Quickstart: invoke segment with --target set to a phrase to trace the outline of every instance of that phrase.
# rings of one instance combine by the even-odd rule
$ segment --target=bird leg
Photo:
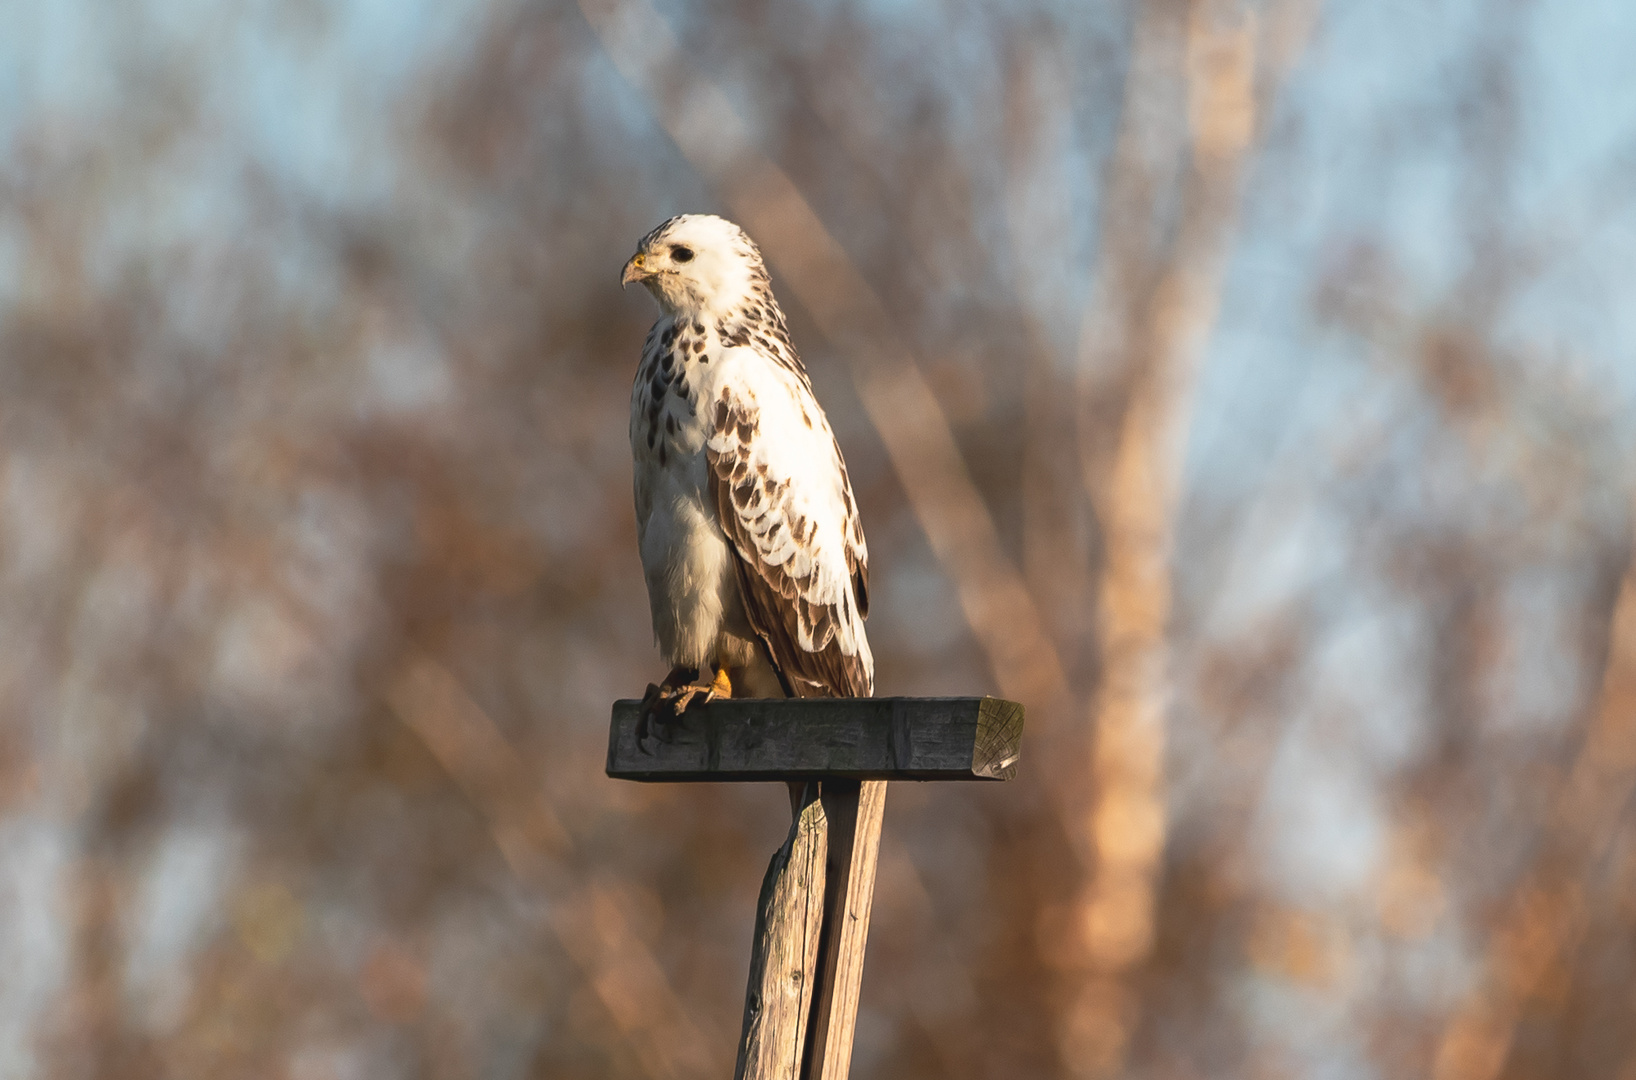
[[[672,669],[661,684],[648,684],[642,702],[636,733],[637,746],[641,749],[655,722],[661,725],[667,725],[677,717],[672,703],[679,687],[698,677],[698,669],[678,666]]]
[[[706,681],[701,670],[700,678],[693,682],[675,688],[674,713],[678,716],[692,704],[695,699],[702,695],[704,703],[732,696],[732,685],[725,666],[718,666],[714,677]]]
[[[675,667],[660,685],[649,684],[643,699],[636,734],[639,749],[653,730],[654,723],[663,728],[679,720],[682,713],[701,697],[704,703],[732,696],[732,686],[726,667],[718,667],[712,679],[705,679],[700,669]]]

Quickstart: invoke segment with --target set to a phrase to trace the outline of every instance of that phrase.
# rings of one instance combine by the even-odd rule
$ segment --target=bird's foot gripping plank
[[[637,735],[638,746],[642,746],[655,723],[663,727],[678,721],[683,713],[696,701],[706,704],[713,700],[731,698],[733,689],[726,667],[718,667],[713,678],[705,679],[700,669],[675,667],[660,685],[649,684],[643,700]]]

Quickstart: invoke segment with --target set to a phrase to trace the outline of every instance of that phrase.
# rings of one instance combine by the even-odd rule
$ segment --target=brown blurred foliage
[[[1533,42],[1539,11],[1507,0],[1419,15],[1412,37],[1354,2],[1211,0],[942,6],[610,0],[191,11],[157,1],[101,18],[27,24],[41,49],[0,145],[0,851],[0,1075],[58,1077],[711,1077],[731,1070],[757,883],[787,813],[782,788],[618,786],[601,775],[608,707],[656,674],[630,514],[627,389],[651,307],[614,286],[633,241],[671,212],[727,212],[759,238],[860,493],[878,598],[870,628],[882,694],[1008,693],[1030,706],[1023,776],[1006,787],[893,786],[854,1063],[858,1077],[1635,1077],[1636,580],[1631,570],[1632,335],[1604,320],[1600,229],[1629,236],[1629,155],[1590,156],[1541,198],[1536,179],[1559,154],[1532,109],[1571,54]]]

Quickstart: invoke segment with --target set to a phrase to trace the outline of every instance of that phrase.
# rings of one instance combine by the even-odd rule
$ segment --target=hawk
[[[869,606],[867,548],[842,453],[795,349],[758,248],[736,224],[712,215],[684,215],[668,219],[643,238],[622,271],[621,286],[640,281],[656,300],[662,313],[647,336],[631,394],[630,429],[638,538],[656,640],[672,672],[644,698],[643,718],[677,715],[694,701],[728,697],[870,696],[874,664],[863,626]]]

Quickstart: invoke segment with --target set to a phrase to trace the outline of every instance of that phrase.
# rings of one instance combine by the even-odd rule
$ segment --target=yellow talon
[[[733,687],[726,668],[718,666],[715,676],[707,682],[701,672],[695,681],[684,683],[667,682],[664,686],[652,688],[649,696],[653,702],[653,710],[656,714],[659,702],[666,702],[672,717],[678,717],[697,700],[703,703],[731,697]],[[674,671],[672,678],[677,677]]]

